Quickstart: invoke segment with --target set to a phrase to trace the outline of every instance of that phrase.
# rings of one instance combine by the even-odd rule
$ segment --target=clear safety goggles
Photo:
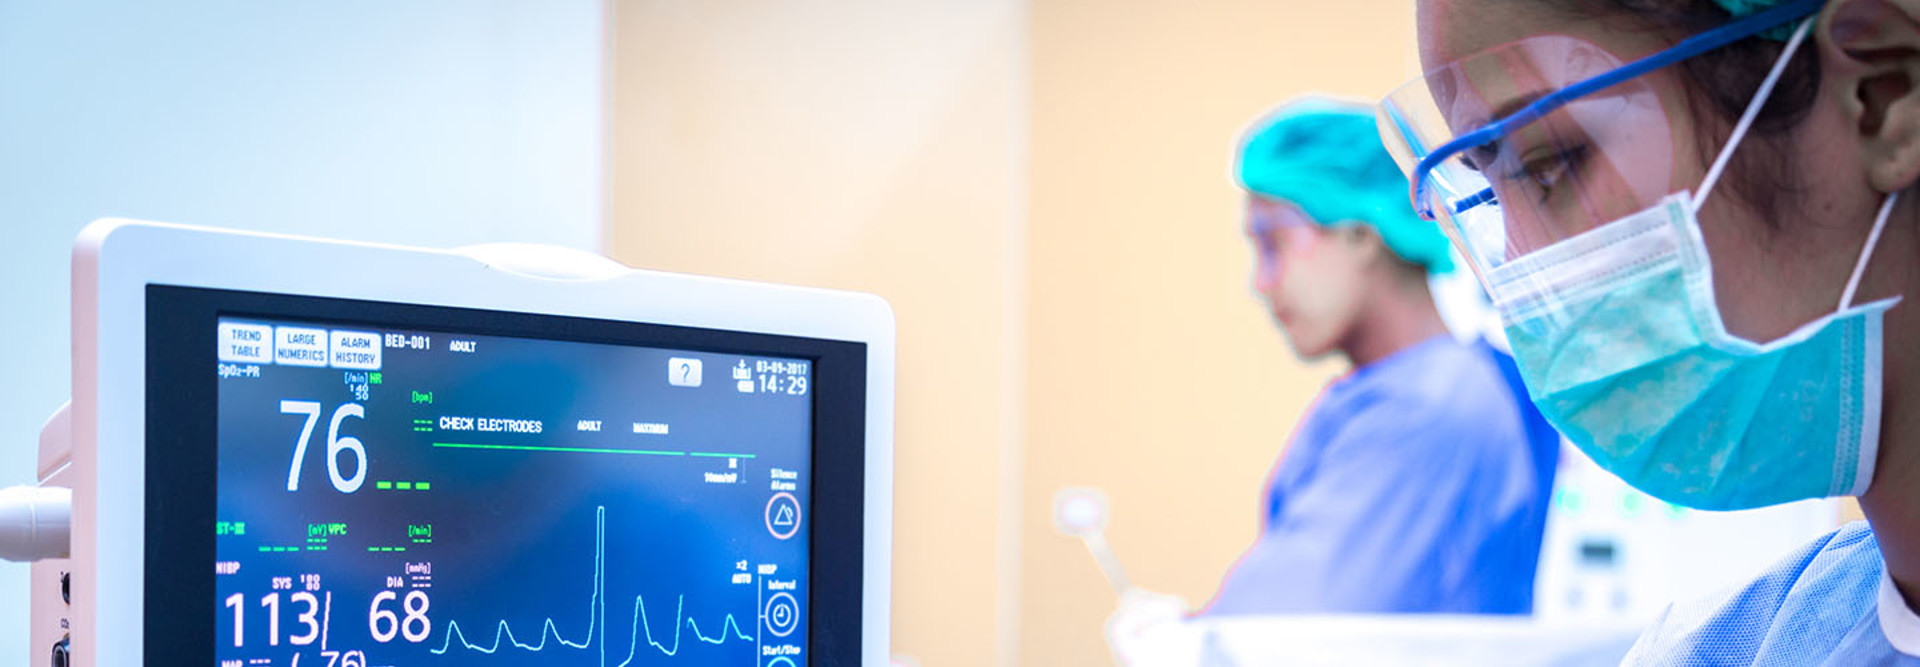
[[[1697,184],[1674,182],[1675,154],[1695,148],[1676,146],[1666,106],[1642,75],[1815,13],[1826,0],[1799,0],[1733,21],[1636,61],[1625,62],[1590,42],[1566,35],[1538,35],[1455,61],[1395,90],[1375,109],[1384,144],[1409,177],[1414,208],[1422,218],[1438,222],[1497,305],[1505,300],[1497,277],[1502,266],[1591,229],[1651,208],[1673,193],[1688,190]]]
[[[1282,269],[1290,257],[1296,257],[1311,250],[1318,241],[1313,229],[1315,225],[1307,215],[1291,204],[1282,204],[1264,211],[1251,206],[1246,213],[1247,232],[1255,247],[1258,263],[1254,269],[1261,280],[1278,280]]]

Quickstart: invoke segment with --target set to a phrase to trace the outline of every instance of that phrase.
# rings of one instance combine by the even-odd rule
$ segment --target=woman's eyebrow
[[[1474,122],[1466,125],[1471,131],[1475,131],[1497,121],[1506,119],[1549,94],[1552,90],[1535,90],[1514,97],[1504,102],[1493,110],[1490,116],[1478,119]]]
[[[1476,130],[1498,120],[1503,120],[1524,109],[1553,91],[1545,89],[1538,89],[1515,96],[1505,101],[1496,108],[1490,118],[1469,126]],[[1465,149],[1462,156],[1469,165],[1477,170],[1485,166],[1478,162],[1491,162],[1491,156],[1497,155],[1506,136],[1502,135],[1493,138],[1484,143]],[[1473,158],[1477,155],[1485,159],[1479,160]],[[1509,127],[1509,131],[1519,129]]]

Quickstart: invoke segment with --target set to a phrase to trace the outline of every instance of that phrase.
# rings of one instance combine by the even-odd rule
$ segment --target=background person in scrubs
[[[1287,104],[1249,129],[1240,146],[1235,176],[1247,193],[1246,232],[1258,255],[1253,281],[1296,354],[1308,360],[1337,354],[1352,362],[1353,372],[1327,385],[1293,435],[1270,479],[1261,535],[1224,579],[1206,614],[1437,612],[1515,614],[1531,612],[1534,578],[1559,438],[1532,408],[1508,358],[1483,339],[1461,342],[1448,332],[1429,292],[1429,274],[1453,270],[1447,241],[1435,226],[1417,218],[1408,203],[1406,181],[1379,141],[1371,111],[1363,106],[1310,97]],[[1186,606],[1171,596],[1137,593],[1126,596],[1108,628],[1117,648],[1152,624],[1178,620]]]
[[[1326,387],[1292,437],[1270,481],[1263,533],[1223,582],[1207,613],[1358,612],[1528,613],[1559,438],[1534,411],[1507,357],[1483,339],[1462,343],[1447,331],[1428,288],[1428,274],[1453,270],[1445,238],[1436,227],[1417,218],[1406,201],[1406,181],[1379,142],[1369,107],[1306,98],[1289,104],[1251,128],[1242,144],[1235,176],[1248,194],[1247,232],[1258,253],[1254,282],[1296,354],[1308,360],[1338,354],[1355,369]]]

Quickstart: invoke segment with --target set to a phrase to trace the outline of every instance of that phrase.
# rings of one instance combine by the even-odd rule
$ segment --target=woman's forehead
[[[1620,20],[1596,20],[1602,13],[1587,14],[1566,11],[1547,0],[1418,0],[1417,9],[1419,51],[1423,71],[1433,71],[1465,58],[1535,37],[1558,35],[1595,44],[1620,57],[1632,59],[1666,46],[1644,30],[1627,30]]]
[[[1423,71],[1431,71],[1463,58],[1551,29],[1539,14],[1543,13],[1530,2],[1511,2],[1507,0],[1418,0],[1416,15],[1419,53]]]
[[[1533,98],[1599,75],[1671,46],[1666,38],[1627,17],[1600,13],[1569,13],[1549,7],[1549,0],[1419,0],[1419,40],[1428,92],[1457,133],[1513,112]],[[1490,13],[1508,15],[1512,19],[1490,22],[1477,19]],[[1588,98],[1608,95],[1603,91]],[[1616,96],[1621,90],[1609,89]]]

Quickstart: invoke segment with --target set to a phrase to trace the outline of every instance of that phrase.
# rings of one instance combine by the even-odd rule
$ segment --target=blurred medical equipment
[[[1532,616],[1319,614],[1187,617],[1179,597],[1156,594],[1157,600],[1124,601],[1107,633],[1123,663],[1146,665],[1310,664],[1315,665],[1614,665],[1668,604],[1710,596],[1754,577],[1792,552],[1833,529],[1838,519],[1837,500],[1811,500],[1757,510],[1718,512],[1683,509],[1634,490],[1564,445],[1542,547]],[[1072,489],[1073,497],[1099,497],[1097,488]],[[1070,537],[1062,506],[1056,501],[1056,521]]]
[[[0,556],[35,561],[31,569],[33,664],[74,665],[512,665],[539,658],[800,667],[806,664],[888,664],[894,329],[889,306],[866,295],[640,271],[573,249],[504,245],[441,251],[105,219],[85,229],[74,248],[73,397],[42,429],[38,488],[0,491]]]
[[[1106,633],[1116,655],[1125,663],[1147,665],[1176,663],[1192,653],[1187,645],[1183,621],[1189,613],[1189,604],[1181,598],[1135,588],[1130,585],[1122,567],[1104,536],[1109,506],[1104,492],[1091,487],[1068,487],[1057,491],[1053,506],[1053,517],[1056,529],[1062,534],[1082,541],[1102,573],[1119,597],[1118,610],[1108,622]]]
[[[1102,573],[1117,594],[1125,595],[1131,588],[1125,572],[1104,536],[1109,507],[1105,494],[1097,489],[1077,487],[1061,489],[1056,495],[1054,502],[1054,516],[1056,528],[1065,535],[1079,538],[1099,567]]]
[[[1535,596],[1535,615],[1543,621],[1600,621],[1648,622],[1670,603],[1696,599],[1748,580],[1794,550],[1835,529],[1839,520],[1838,500],[1809,500],[1760,509],[1729,512],[1693,510],[1662,501],[1631,488],[1568,445],[1564,450],[1546,526]]]
[[[69,555],[71,518],[71,493],[69,489],[54,487],[14,487],[0,489],[0,559],[18,562],[30,562],[42,559],[65,558]]]
[[[1209,617],[1195,622],[1197,653],[1191,660],[1149,664],[1212,667],[1286,665],[1347,666],[1404,665],[1434,667],[1479,667],[1489,665],[1553,667],[1615,667],[1643,629],[1639,623],[1591,622],[1578,624],[1550,623],[1522,616],[1400,614],[1396,615],[1330,615],[1242,617]]]

